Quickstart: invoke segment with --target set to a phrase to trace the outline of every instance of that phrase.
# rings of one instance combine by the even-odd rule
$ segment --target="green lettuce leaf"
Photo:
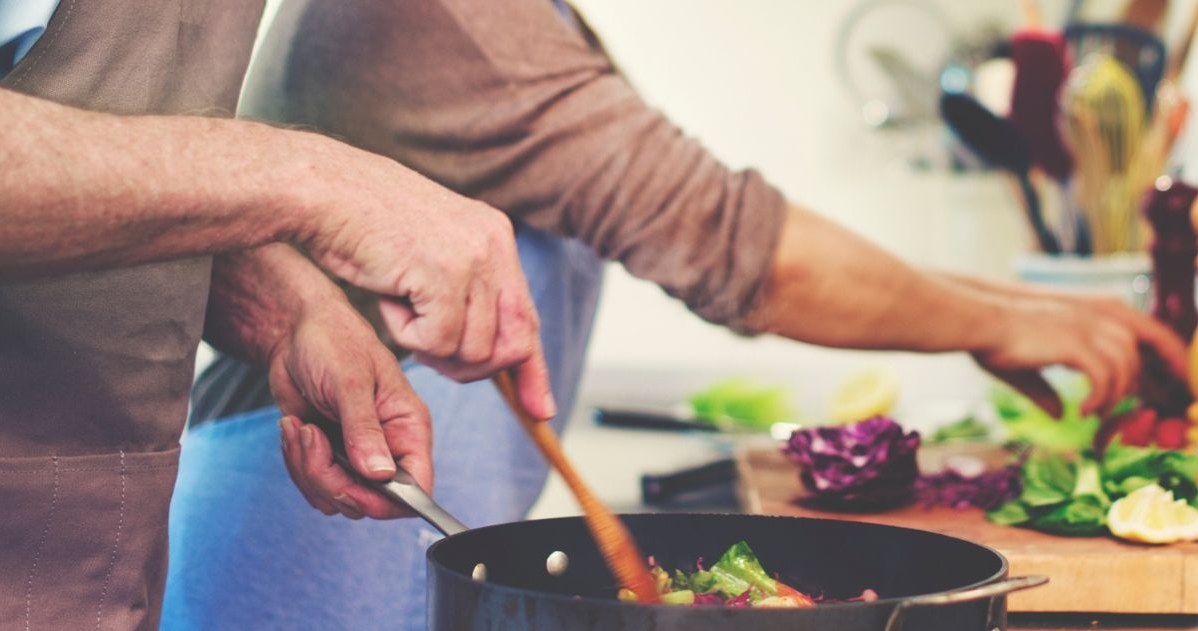
[[[1030,523],[1036,529],[1055,534],[1070,536],[1089,536],[1101,534],[1105,530],[1107,509],[1096,498],[1087,495],[1073,500],[1033,519]]]
[[[735,597],[752,588],[751,600],[756,601],[759,597],[776,595],[777,591],[776,582],[765,570],[746,542],[740,541],[728,549],[709,571],[714,580],[714,588],[707,591],[716,591],[727,597]]]
[[[688,400],[696,417],[707,422],[732,422],[758,429],[768,429],[773,423],[791,421],[797,418],[797,412],[792,405],[789,390],[779,387],[764,387],[743,379],[729,379],[715,384],[708,388],[692,395]]]

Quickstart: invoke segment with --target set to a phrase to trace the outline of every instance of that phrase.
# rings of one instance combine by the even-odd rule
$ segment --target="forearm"
[[[582,240],[603,257],[620,261],[634,275],[654,282],[708,320],[737,327],[757,295],[785,209],[783,196],[756,173],[731,170],[639,97],[604,54],[565,24],[550,1],[512,0],[485,12],[472,0],[415,0],[397,3],[309,3],[295,38],[271,31],[261,57],[277,62],[258,64],[247,85],[248,101],[269,104],[256,111],[289,123],[314,124],[360,147],[394,158],[463,193],[492,204],[535,228]]]
[[[872,349],[897,349],[931,352],[962,350],[977,351],[994,347],[1004,334],[1003,306],[982,292],[911,267],[889,253],[814,213],[793,207],[789,210],[773,260],[762,299],[748,319],[749,327],[806,342],[837,347]]]
[[[214,260],[211,292],[205,326],[205,340],[219,350],[264,365],[277,346],[288,338],[307,311],[318,306],[347,302],[344,293],[320,270],[296,250],[286,244],[270,244],[259,248],[217,255]]]
[[[123,117],[78,110],[0,89],[0,110],[5,120],[0,132],[0,281],[24,279],[42,275],[135,264],[249,247],[300,234],[302,208],[286,199],[304,179],[304,167],[294,159],[312,135],[285,132],[253,123],[192,117]]]
[[[1016,298],[1041,298],[1060,297],[1059,293],[1045,287],[1025,282],[1019,282],[962,274],[954,272],[940,270],[928,272],[935,277],[971,290],[991,294],[1000,294]]]

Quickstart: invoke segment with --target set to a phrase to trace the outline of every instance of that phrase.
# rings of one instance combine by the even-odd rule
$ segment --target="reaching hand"
[[[352,283],[385,297],[379,308],[396,343],[414,352],[418,359],[459,382],[481,379],[507,368],[514,368],[522,403],[536,417],[547,420],[556,414],[539,337],[539,322],[516,251],[512,225],[505,215],[485,204],[464,198],[388,159],[352,150],[335,143],[317,143],[320,162],[338,166],[320,171],[304,199],[317,200],[311,216],[317,228],[298,239],[323,267]]]
[[[1080,409],[1085,414],[1107,410],[1136,388],[1142,365],[1142,352],[1155,353],[1178,378],[1185,379],[1187,362],[1184,342],[1168,328],[1151,317],[1136,311],[1117,299],[1049,293],[1030,293],[1011,295],[997,323],[1004,328],[1000,344],[994,348],[973,353],[975,360],[984,368],[1022,392],[1055,417],[1062,413],[1062,405],[1056,393],[1040,374],[1039,367],[1055,364],[1065,365],[1086,374],[1092,390]]]
[[[430,420],[426,408],[408,384],[394,356],[379,341],[368,324],[345,302],[314,304],[299,318],[297,326],[273,349],[270,359],[270,386],[286,417],[280,421],[284,454],[289,473],[309,503],[326,514],[341,513],[356,520],[365,516],[382,519],[412,515],[353,479],[334,460],[328,438],[316,427],[298,420],[318,415],[341,423],[346,450],[355,469],[371,479],[385,480],[396,472],[396,458],[424,489],[431,489],[432,479]]]

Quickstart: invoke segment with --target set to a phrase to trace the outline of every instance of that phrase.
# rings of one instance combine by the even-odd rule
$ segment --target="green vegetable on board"
[[[1174,492],[1174,496],[1198,506],[1198,486],[1194,485],[1198,472],[1198,456],[1176,451],[1145,447],[1124,446],[1117,440],[1110,444],[1100,460],[1087,451],[1075,456],[1052,453],[1029,459],[1022,467],[1023,490],[1019,497],[987,513],[989,520],[1000,525],[1028,527],[1050,533],[1069,536],[1089,536],[1099,534],[1106,530],[1108,512],[1113,502],[1140,488],[1154,483]]]
[[[791,397],[786,388],[761,386],[744,379],[727,379],[692,395],[689,399],[689,403],[696,417],[704,421],[715,423],[731,422],[757,429],[768,430],[773,423],[792,421],[798,416],[790,401]]]

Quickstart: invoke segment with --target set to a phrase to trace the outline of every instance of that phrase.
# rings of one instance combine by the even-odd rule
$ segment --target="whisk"
[[[1122,64],[1106,52],[1088,54],[1069,76],[1062,99],[1066,136],[1072,146],[1078,176],[1075,188],[1076,200],[1089,220],[1096,254],[1134,250],[1140,242],[1140,221],[1137,214],[1139,197],[1138,172],[1134,165],[1145,131],[1145,100],[1135,76]]]

